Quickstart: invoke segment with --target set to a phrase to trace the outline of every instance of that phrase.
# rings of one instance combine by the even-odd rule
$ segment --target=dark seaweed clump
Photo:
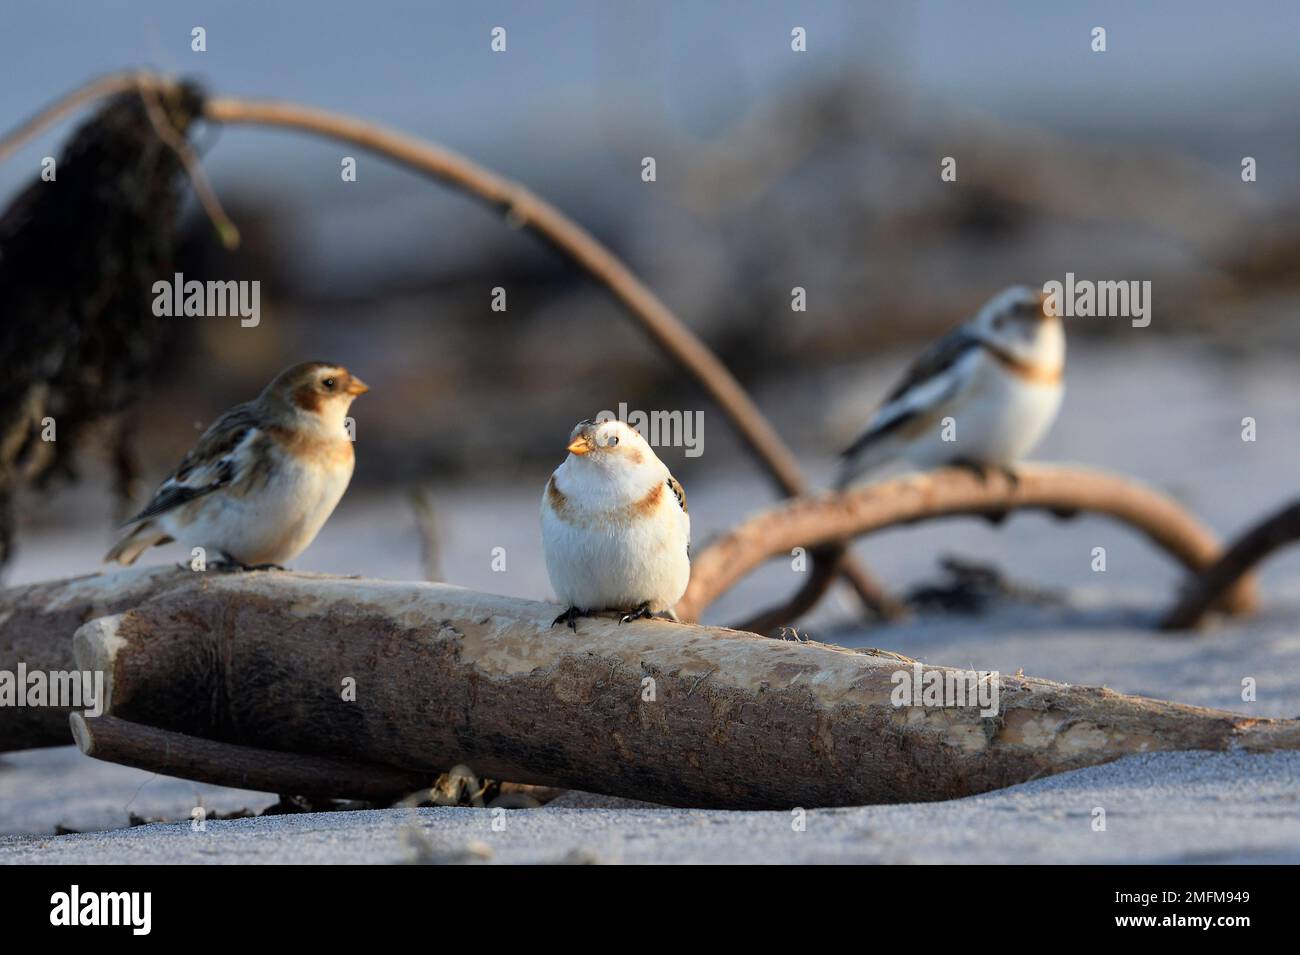
[[[173,148],[160,138],[139,93],[116,96],[73,133],[57,160],[55,182],[34,179],[0,215],[0,394],[0,567],[13,555],[14,497],[24,484],[43,488],[56,478],[76,479],[75,455],[79,440],[90,426],[132,404],[144,392],[159,369],[170,334],[166,318],[154,317],[152,285],[171,274],[184,181],[182,165]],[[164,117],[184,137],[203,108],[199,88],[183,82],[156,95],[156,118]],[[120,492],[131,482],[133,468],[126,427],[111,437],[111,456]],[[54,418],[56,441],[42,441],[41,420]]]

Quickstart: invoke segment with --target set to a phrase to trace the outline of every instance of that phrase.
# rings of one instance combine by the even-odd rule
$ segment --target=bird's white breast
[[[932,467],[963,460],[1001,466],[1011,466],[1029,452],[1039,442],[1053,422],[1063,396],[1063,384],[1049,376],[1044,381],[1017,373],[982,350],[970,371],[969,382],[945,407],[936,423],[907,447],[904,454],[917,467]],[[950,428],[943,421],[951,417]]]
[[[548,483],[542,502],[542,536],[549,577],[558,599],[564,604],[586,610],[616,609],[631,610],[646,602],[654,612],[669,609],[682,597],[689,579],[689,517],[681,508],[668,484],[667,469],[649,487],[628,484],[620,489],[597,488],[562,464]]]
[[[244,495],[221,491],[200,499],[180,514],[170,515],[166,528],[171,535],[188,546],[200,546],[221,552],[244,564],[283,564],[300,554],[312,541],[339,502],[350,481],[354,465],[350,447],[337,449],[333,454],[302,457],[272,445],[273,465],[264,483],[256,484]]]

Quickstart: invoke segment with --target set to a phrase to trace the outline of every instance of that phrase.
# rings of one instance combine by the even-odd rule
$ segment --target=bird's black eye
[[[616,436],[610,436],[607,441],[607,446],[612,447],[618,445],[620,439]]]
[[[336,383],[336,379],[332,377],[327,377],[322,382],[323,387],[327,390],[334,390]]]

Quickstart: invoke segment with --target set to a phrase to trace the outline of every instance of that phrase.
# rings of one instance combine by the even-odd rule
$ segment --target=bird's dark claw
[[[620,625],[638,619],[649,618],[653,616],[649,608],[649,603],[644,603],[637,608],[633,612],[623,615],[619,621]]]
[[[980,462],[969,459],[960,459],[952,462],[952,466],[958,468],[971,472],[982,484],[987,484],[990,471],[988,467]]]
[[[576,619],[583,614],[577,607],[571,606],[555,618],[551,625],[552,628],[557,625],[564,623],[576,633]]]
[[[1013,491],[1019,488],[1020,480],[1019,473],[1010,465],[990,465],[977,461],[966,459],[954,461],[952,466],[972,472],[983,484],[987,484],[991,475],[995,472],[1000,473],[1009,484]]]
[[[281,571],[285,571],[286,567],[273,563],[247,564],[222,553],[217,559],[209,561],[207,565],[209,569],[218,570],[224,572]]]

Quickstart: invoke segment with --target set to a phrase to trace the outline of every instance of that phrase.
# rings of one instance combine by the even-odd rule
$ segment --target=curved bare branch
[[[134,71],[125,71],[106,75],[90,82],[58,99],[0,138],[0,162],[5,159],[22,145],[52,125],[88,103],[110,96],[133,90],[158,89],[172,81],[153,74]]]
[[[205,103],[204,117],[218,123],[266,125],[294,129],[345,142],[376,153],[461,190],[502,211],[513,225],[531,230],[588,272],[635,317],[655,342],[691,375],[727,415],[749,448],[785,495],[798,496],[808,488],[796,459],[737,380],[711,350],[602,243],[557,208],[519,184],[499,176],[459,154],[420,139],[367,121],[294,103],[213,96]],[[898,606],[863,568],[846,559],[841,562],[847,576],[865,603],[886,618],[897,614]]]
[[[493,173],[461,155],[418,138],[357,118],[289,102],[211,96],[205,101],[203,116],[214,123],[271,126],[296,130],[355,145],[452,186],[502,211],[513,225],[533,231],[592,276],[618,300],[666,353],[687,371],[722,410],[782,493],[796,497],[808,488],[796,458],[729,370],[688,327],[603,244],[562,212],[521,185]],[[104,77],[70,93],[0,141],[0,158],[44,127],[92,99],[135,88],[155,90],[175,81],[163,76],[133,71]],[[841,563],[842,572],[867,605],[883,616],[893,616],[899,608],[867,570],[849,559]]]
[[[734,629],[775,636],[782,627],[797,620],[815,607],[833,584],[840,565],[847,555],[847,547],[842,543],[834,543],[828,546],[814,549],[809,555],[811,566],[802,585],[794,594],[779,604],[762,609],[744,620],[734,624]],[[900,604],[894,616],[901,616],[906,609]]]
[[[1196,627],[1210,610],[1222,601],[1224,595],[1274,551],[1300,539],[1300,502],[1294,502],[1254,526],[1234,542],[1215,563],[1205,569],[1188,585],[1179,601],[1162,622],[1161,629],[1180,630]]]
[[[1213,534],[1173,500],[1129,479],[1085,469],[1043,465],[1025,465],[1018,469],[1016,482],[997,472],[982,478],[965,469],[945,469],[851,490],[786,502],[752,517],[693,557],[691,583],[676,609],[681,618],[693,620],[720,595],[769,558],[787,555],[796,547],[816,548],[891,527],[929,519],[961,515],[999,516],[1015,510],[1045,510],[1064,517],[1083,511],[1107,516],[1140,531],[1165,552],[1193,571],[1202,571],[1217,559],[1222,551]],[[1256,595],[1253,579],[1243,576],[1224,592],[1221,605],[1228,612],[1246,612],[1254,608]]]

